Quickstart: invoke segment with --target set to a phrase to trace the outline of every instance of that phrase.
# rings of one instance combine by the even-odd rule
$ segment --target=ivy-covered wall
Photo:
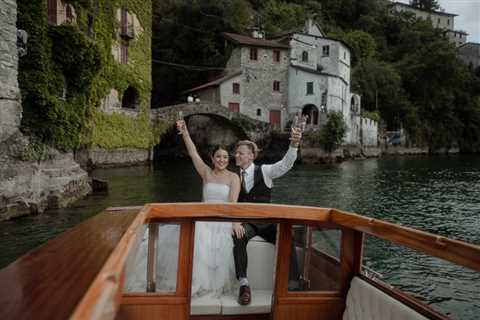
[[[148,114],[150,106],[151,85],[151,57],[152,5],[150,0],[64,0],[73,6],[76,16],[76,22],[56,26],[47,24],[47,0],[18,1],[18,28],[28,31],[28,54],[21,58],[19,68],[19,82],[22,94],[22,105],[24,110],[21,129],[27,134],[35,137],[43,143],[51,145],[61,150],[68,151],[84,147],[89,148],[97,146],[108,149],[122,147],[149,148],[158,142],[160,128],[154,128],[150,123]],[[123,7],[136,16],[143,30],[129,41],[128,64],[121,64],[115,60],[112,54],[112,46],[118,39],[119,23],[116,18],[117,10]],[[99,106],[112,89],[118,90],[120,101],[122,93],[130,86],[134,87],[139,93],[138,115],[133,117],[120,113],[104,113]]]

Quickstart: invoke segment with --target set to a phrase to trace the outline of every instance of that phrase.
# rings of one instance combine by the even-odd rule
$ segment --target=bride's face
[[[212,158],[212,162],[215,169],[219,170],[223,170],[227,168],[229,161],[229,155],[227,151],[222,149],[218,149],[214,154]]]

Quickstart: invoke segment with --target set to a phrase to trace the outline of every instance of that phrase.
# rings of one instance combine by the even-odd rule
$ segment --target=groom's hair
[[[246,146],[250,149],[254,156],[254,159],[258,156],[259,150],[258,146],[253,141],[247,140],[240,140],[242,141],[238,141],[236,145],[235,150],[239,148],[238,147],[242,146]]]

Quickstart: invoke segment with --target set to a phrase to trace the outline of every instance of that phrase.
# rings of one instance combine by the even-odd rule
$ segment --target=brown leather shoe
[[[238,299],[238,303],[241,305],[246,305],[250,304],[251,300],[251,294],[250,287],[245,285],[244,286],[240,286]]]

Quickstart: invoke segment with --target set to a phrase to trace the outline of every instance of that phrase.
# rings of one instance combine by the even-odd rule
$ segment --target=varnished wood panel
[[[336,303],[321,303],[317,302],[310,304],[281,304],[278,308],[278,312],[275,312],[274,319],[277,320],[311,320],[315,319],[324,320],[341,320],[343,315],[344,308],[345,308],[344,304],[340,302]]]
[[[329,217],[329,213],[331,209],[299,206],[290,206],[269,204],[231,203],[177,203],[173,204],[169,203],[161,204],[156,203],[148,205],[149,215],[149,219],[155,220],[158,219],[193,218],[202,218],[207,217],[211,218],[238,219],[260,219],[264,218],[271,219],[292,219],[310,221],[327,221]]]
[[[269,320],[270,318],[270,314],[246,314],[244,315],[202,315],[190,316],[190,320]]]
[[[188,319],[188,314],[185,309],[183,305],[121,305],[115,319],[118,320],[126,320],[130,319],[141,320],[169,320]]]
[[[96,215],[25,255],[0,271],[0,319],[67,319],[71,314],[90,286],[127,229],[137,215],[138,210],[125,210],[121,212],[107,212]]]

